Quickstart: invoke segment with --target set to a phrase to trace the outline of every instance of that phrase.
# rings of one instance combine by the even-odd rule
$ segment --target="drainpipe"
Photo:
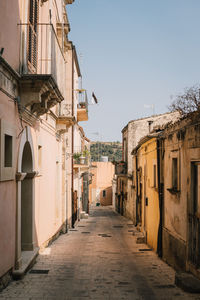
[[[71,189],[72,211],[72,227],[74,226],[73,221],[74,217],[73,215],[74,209],[73,211],[74,199],[73,200],[74,192],[74,177],[73,170],[74,164],[73,160],[74,148],[74,125],[72,125],[72,145],[71,152],[72,150],[71,163],[71,167],[72,171],[71,178]],[[72,115],[74,118],[74,46],[72,46]]]
[[[136,174],[136,227],[138,223],[139,222],[138,211],[138,170],[137,172],[138,168],[138,162],[137,153],[136,151],[135,158],[135,164],[136,168],[135,166]]]
[[[161,141],[158,137],[157,142],[157,170],[158,170],[157,174],[158,186],[159,202],[160,220],[159,224],[158,233],[157,249],[157,253],[159,257],[162,257],[162,237],[163,231],[162,233],[163,227],[163,200],[164,202],[163,195],[163,185],[161,182],[161,160],[161,156],[160,156],[162,152],[160,148],[161,146]]]

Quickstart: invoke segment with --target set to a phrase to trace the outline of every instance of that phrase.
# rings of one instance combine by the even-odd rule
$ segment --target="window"
[[[28,64],[31,71],[35,73],[36,72],[37,64],[37,43],[38,25],[37,27],[38,19],[38,0],[30,0],[29,14],[29,18],[28,37]]]
[[[103,197],[106,197],[106,190],[103,190]]]
[[[4,167],[12,167],[12,136],[5,134],[4,137]]]
[[[15,164],[15,149],[16,131],[14,126],[8,122],[2,119],[0,119],[0,181],[13,180],[15,179],[15,171],[16,173]]]
[[[172,188],[177,190],[178,188],[178,163],[177,158],[172,158]]]

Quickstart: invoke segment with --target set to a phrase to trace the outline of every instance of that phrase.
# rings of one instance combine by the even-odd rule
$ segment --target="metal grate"
[[[139,249],[139,251],[152,251],[152,249],[146,248],[144,249]]]
[[[113,237],[111,235],[105,234],[98,234],[98,236],[105,237]]]
[[[28,273],[33,274],[48,274],[49,272],[49,270],[33,269]]]
[[[90,232],[80,232],[83,234],[90,234]]]

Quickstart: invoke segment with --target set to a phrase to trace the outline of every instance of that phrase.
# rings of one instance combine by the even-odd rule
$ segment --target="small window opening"
[[[103,197],[106,197],[106,190],[103,190]]]
[[[4,146],[5,144],[4,155],[4,167],[12,167],[12,136],[5,134],[5,141]]]
[[[177,158],[173,158],[172,161],[172,188],[177,189],[178,187],[178,167]]]

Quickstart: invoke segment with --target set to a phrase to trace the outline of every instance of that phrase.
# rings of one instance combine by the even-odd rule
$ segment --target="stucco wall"
[[[153,128],[157,126],[161,126],[168,123],[169,122],[173,121],[174,123],[178,118],[179,114],[176,112],[174,113],[168,113],[160,115],[157,115],[142,119],[130,121],[128,124],[128,173],[132,173],[132,158],[131,153],[133,149],[137,146],[141,138],[145,136],[151,132]],[[149,126],[149,121],[153,121],[152,122]]]
[[[0,257],[4,259],[0,259],[0,277],[10,269],[14,266],[15,256],[15,243],[16,239],[15,235],[16,231],[16,185],[14,180],[9,180],[0,182],[0,241]],[[4,94],[0,90],[0,120],[4,120],[16,129],[16,133],[18,136],[20,129],[20,125],[19,120],[16,120],[16,108],[14,102]],[[19,139],[15,138],[16,142],[14,152],[14,157],[13,161],[15,161],[14,169],[16,169],[16,161],[19,144]],[[1,152],[5,150],[2,148]]]
[[[147,240],[147,244],[156,251],[157,249],[158,230],[160,218],[159,205],[158,185],[157,178],[157,153],[156,140],[157,139],[153,138],[148,141],[142,144],[137,153],[138,157],[138,168],[142,167],[142,189],[143,187],[142,196],[142,229],[146,236]],[[154,165],[156,168],[156,182],[154,187]]]
[[[17,24],[21,23],[20,22],[20,0],[12,0],[8,1],[1,1],[0,20],[0,29],[1,27],[0,36],[0,47],[4,48],[3,56],[13,68],[15,71],[19,71],[19,58],[20,28]],[[2,29],[6,27],[6,35],[4,30]]]
[[[40,142],[42,142],[42,159],[41,176],[35,178],[35,184],[36,194],[35,201],[36,209],[35,207],[36,228],[38,244],[41,245],[45,241],[49,239],[58,229],[62,224],[62,158],[62,145],[61,141],[57,141],[55,138],[54,132],[50,130],[46,124],[43,124],[40,128],[39,133],[32,132],[35,142],[35,146],[36,154],[38,153],[37,148],[37,142],[38,134],[40,137]],[[36,160],[38,158],[36,155]]]
[[[133,176],[134,166],[133,158],[131,154],[132,150],[136,147],[141,139],[148,134],[154,129],[152,128],[160,127],[170,122],[174,123],[178,119],[179,115],[176,111],[175,113],[168,113],[160,115],[157,115],[141,119],[130,121],[127,125],[122,132],[123,134],[123,138],[127,138],[128,152],[128,161],[127,172],[129,176]],[[128,179],[127,186],[127,193],[128,191],[127,199],[125,202],[125,216],[133,220],[134,223],[136,223],[136,195],[135,191],[132,187],[132,183],[130,179]]]
[[[100,201],[103,205],[111,205],[112,203],[112,182],[114,174],[114,165],[110,162],[93,162],[92,165],[95,166],[94,169],[91,169],[91,173],[95,176],[92,176],[92,184],[91,184],[89,189],[90,191],[89,196],[90,194],[90,204],[93,200],[94,203],[94,198],[96,194],[96,200]],[[103,197],[103,191],[105,191],[105,197]],[[99,194],[98,200],[97,198],[97,194]]]
[[[188,217],[191,212],[192,199],[191,194],[191,166],[193,162],[200,162],[200,131],[199,126],[195,126],[191,124],[187,124],[185,120],[166,131],[165,140],[164,172],[164,231],[165,233],[163,243],[163,257],[171,264],[177,268],[185,269],[188,258],[187,254],[190,247],[189,241],[190,237]],[[177,158],[178,162],[178,184],[177,191],[172,191],[172,158]],[[177,243],[181,249],[181,256],[177,256]],[[188,125],[185,128],[184,125]]]

